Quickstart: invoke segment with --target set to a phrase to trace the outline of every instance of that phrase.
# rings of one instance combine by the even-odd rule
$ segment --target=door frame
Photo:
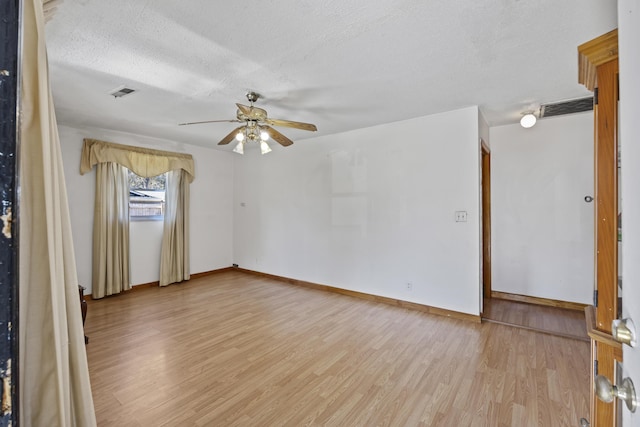
[[[0,22],[0,33],[7,36],[0,44],[0,152],[4,155],[0,156],[0,214],[1,218],[0,225],[2,229],[0,233],[0,271],[0,339],[3,343],[0,348],[0,426],[19,425],[18,378],[18,358],[19,354],[18,335],[18,234],[17,230],[18,206],[18,157],[19,131],[18,108],[20,89],[20,11],[21,2],[17,0],[0,0],[0,14],[4,17]],[[4,393],[9,388],[10,396]]]
[[[482,201],[481,205],[482,215],[482,273],[483,299],[487,299],[491,298],[492,285],[491,284],[491,268],[492,264],[491,255],[491,152],[489,147],[485,141],[481,138],[481,185]]]

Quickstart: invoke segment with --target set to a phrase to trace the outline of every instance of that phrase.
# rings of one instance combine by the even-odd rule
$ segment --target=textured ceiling
[[[256,104],[268,110],[270,117],[315,123],[320,131],[313,134],[293,129],[279,129],[294,140],[346,131],[479,104],[490,126],[516,122],[524,110],[537,108],[540,104],[586,96],[590,93],[577,83],[577,45],[616,27],[616,2],[604,0],[453,0],[449,1],[353,0],[277,0],[224,2],[208,0],[68,0],[59,5],[54,18],[47,25],[47,42],[54,99],[59,123],[119,130],[211,147],[234,127],[230,122],[178,127],[179,122],[235,118],[235,102],[246,103],[245,92],[252,89],[265,96]],[[118,100],[108,93],[124,85],[136,89],[136,93]]]

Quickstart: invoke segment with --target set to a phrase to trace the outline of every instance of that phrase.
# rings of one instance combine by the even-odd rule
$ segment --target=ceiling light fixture
[[[261,152],[263,155],[268,153],[272,151],[272,150],[266,142],[264,140],[260,142]]]
[[[247,142],[255,142],[260,145],[261,153],[264,154],[271,152],[272,150],[266,142],[270,137],[269,133],[255,122],[257,121],[249,120],[244,127],[243,127],[236,133],[235,138],[238,142],[233,151],[240,154],[244,154],[244,144]]]
[[[244,154],[243,145],[243,141],[240,141],[233,150],[233,152],[243,155]]]
[[[530,128],[535,125],[535,124],[537,120],[536,116],[531,112],[528,112],[521,118],[520,123],[523,128]]]

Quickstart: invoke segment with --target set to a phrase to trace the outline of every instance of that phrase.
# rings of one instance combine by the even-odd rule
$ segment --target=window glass
[[[129,186],[129,204],[130,218],[141,220],[158,220],[163,219],[165,202],[165,192],[166,174],[146,178],[138,175],[131,171],[128,172]]]

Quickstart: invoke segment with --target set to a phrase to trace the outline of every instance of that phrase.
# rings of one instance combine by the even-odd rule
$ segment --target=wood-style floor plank
[[[482,316],[483,320],[496,322],[530,329],[551,334],[578,339],[588,342],[590,341],[587,331],[584,312],[565,308],[545,306],[507,300],[492,298],[484,300],[484,311]]]
[[[550,426],[577,425],[579,418],[588,415],[589,343],[490,323],[478,324],[291,285],[235,271],[197,278],[185,284],[135,291],[89,303],[86,331],[91,340],[87,347],[96,414],[100,426],[289,426],[312,425],[343,426]]]

